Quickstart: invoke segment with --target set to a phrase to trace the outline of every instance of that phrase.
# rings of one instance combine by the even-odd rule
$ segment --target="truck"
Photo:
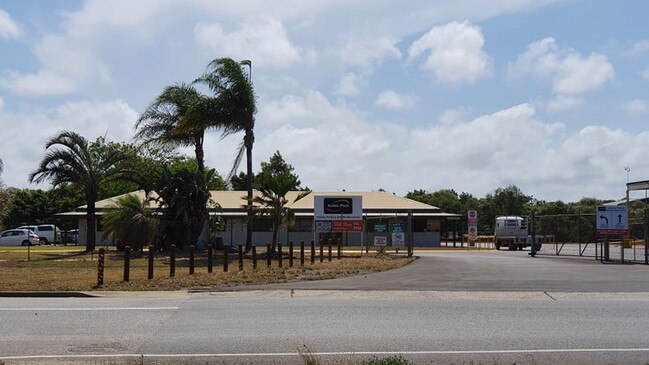
[[[527,220],[525,217],[515,216],[501,216],[497,217],[496,216],[494,238],[496,251],[503,247],[508,247],[509,250],[521,250],[525,247],[530,247],[531,238],[528,235]]]

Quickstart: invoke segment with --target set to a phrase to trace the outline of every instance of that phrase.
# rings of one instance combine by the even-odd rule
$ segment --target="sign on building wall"
[[[387,244],[387,237],[385,236],[375,236],[374,239],[374,245],[377,246],[386,246]]]
[[[362,207],[362,196],[337,196],[315,195],[314,198],[314,219],[317,220],[331,221],[338,220],[362,220],[362,216],[363,212]]]

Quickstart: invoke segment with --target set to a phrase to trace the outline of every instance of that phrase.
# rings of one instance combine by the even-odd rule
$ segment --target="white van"
[[[62,243],[61,231],[58,227],[52,224],[42,224],[40,225],[31,225],[21,226],[17,229],[28,229],[32,231],[39,236],[39,238],[41,245]]]

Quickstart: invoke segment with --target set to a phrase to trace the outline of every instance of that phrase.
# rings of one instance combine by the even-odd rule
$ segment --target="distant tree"
[[[272,179],[274,176],[283,175],[289,175],[293,177],[295,182],[291,189],[296,191],[301,189],[301,182],[298,175],[294,171],[294,167],[285,161],[279,151],[276,151],[270,158],[268,162],[261,162],[261,170],[254,178],[255,184],[254,182],[255,187],[267,185],[266,180]]]
[[[54,187],[69,183],[83,189],[87,207],[87,234],[86,251],[93,251],[95,247],[96,236],[95,205],[99,195],[99,187],[102,182],[119,174],[118,165],[124,158],[123,154],[118,150],[110,149],[100,152],[91,149],[88,140],[75,132],[63,131],[48,140],[45,147],[46,153],[36,170],[29,175],[29,181],[39,183],[49,180]]]
[[[245,172],[241,172],[237,175],[235,175],[230,178],[230,185],[233,191],[246,191],[247,189],[247,175]],[[253,186],[254,184],[254,175],[253,177]]]
[[[253,197],[254,209],[255,214],[270,217],[273,223],[273,233],[271,246],[271,251],[275,253],[279,227],[291,227],[295,222],[294,212],[288,206],[289,200],[285,197],[289,192],[294,190],[295,185],[299,183],[296,176],[285,172],[282,172],[277,174],[269,176],[263,180],[263,184],[258,186],[261,195]],[[302,191],[294,200],[293,202],[300,200],[310,193],[310,191]]]
[[[5,223],[6,217],[8,212],[11,205],[11,201],[15,192],[18,189],[4,186],[0,181],[0,231],[4,230],[10,226]]]
[[[119,198],[116,202],[116,206],[110,208],[103,214],[102,221],[106,234],[120,242],[131,247],[132,249],[141,251],[144,247],[155,242],[155,238],[157,231],[158,221],[154,215],[154,210],[149,208],[149,200],[141,200],[135,195],[128,194]]]

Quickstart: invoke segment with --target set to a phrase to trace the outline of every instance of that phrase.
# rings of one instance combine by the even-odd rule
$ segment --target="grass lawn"
[[[273,259],[271,269],[268,268],[262,252],[258,254],[257,269],[253,269],[250,254],[244,258],[244,271],[238,271],[238,258],[236,253],[230,254],[229,271],[223,273],[223,258],[221,253],[215,254],[213,273],[207,274],[207,259],[205,253],[198,254],[195,261],[195,275],[189,275],[189,260],[186,254],[177,254],[175,277],[169,278],[170,264],[168,256],[160,254],[156,255],[153,280],[147,280],[147,255],[133,254],[131,258],[130,282],[123,282],[123,254],[115,252],[113,247],[106,252],[104,280],[104,286],[98,289],[94,288],[97,282],[97,254],[85,254],[83,246],[42,246],[29,248],[27,247],[0,247],[0,291],[79,291],[102,290],[174,290],[210,286],[229,286],[311,280],[329,279],[394,269],[410,263],[413,259],[399,256],[371,253],[359,257],[359,251],[344,253],[342,260],[337,260],[335,248],[332,261],[328,263],[326,248],[324,262],[319,263],[319,250],[316,249],[316,264],[310,265],[308,247],[305,253],[305,267],[300,269],[299,250],[295,252],[294,267],[289,268],[288,256],[283,258],[283,268],[278,267],[277,257]]]

